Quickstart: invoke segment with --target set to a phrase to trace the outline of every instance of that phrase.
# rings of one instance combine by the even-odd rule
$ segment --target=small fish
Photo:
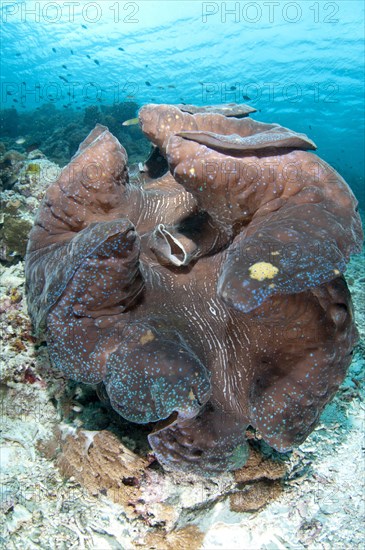
[[[165,88],[163,86],[158,86],[157,88],[162,90]]]
[[[21,56],[21,53],[16,53],[17,58],[18,57]]]
[[[236,86],[231,86],[230,89],[231,91],[235,91],[237,89]]]
[[[55,54],[57,50],[56,49],[56,48],[53,47],[52,50]]]
[[[122,126],[129,126],[138,124],[139,120],[137,116],[136,118],[134,118],[127,120],[122,123]]]
[[[151,86],[151,83],[147,81],[145,83],[147,86]]]
[[[17,99],[13,99],[13,102],[18,103],[18,100]]]
[[[7,95],[9,95],[9,96],[13,95],[13,93],[9,91],[7,91]]]
[[[65,82],[69,83],[67,82],[70,82],[64,77],[60,75],[59,74],[59,78]]]
[[[119,47],[118,50],[122,51],[126,51],[121,47]]]
[[[87,29],[87,26],[83,24],[82,25],[81,24],[82,28]]]
[[[18,138],[15,142],[16,144],[21,145],[25,143],[26,139],[23,137]]]
[[[74,53],[72,49],[71,48],[70,52],[73,56],[74,54]]]
[[[176,86],[174,85],[168,85],[167,87],[169,88],[176,89]]]
[[[94,59],[94,63],[98,65],[99,67],[100,63],[97,59],[96,59]]]
[[[251,99],[249,96],[245,95],[244,94],[243,99],[246,101],[252,100]]]
[[[67,66],[64,64],[63,63],[62,67],[67,70]]]
[[[91,59],[91,56],[88,54],[85,56],[89,59]]]
[[[145,68],[148,68],[148,64],[147,65],[146,63]]]
[[[309,124],[309,129],[312,130],[312,126],[310,125]]]

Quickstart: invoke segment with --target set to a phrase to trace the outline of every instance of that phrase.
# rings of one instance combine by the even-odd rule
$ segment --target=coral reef
[[[26,157],[20,153],[16,151],[11,150],[9,151],[4,151],[4,154],[1,154],[0,161],[0,176],[1,188],[4,189],[11,188],[16,181],[16,175]]]
[[[48,190],[30,236],[26,264],[29,311],[36,329],[45,331],[52,363],[72,379],[92,384],[101,384],[115,410],[130,421],[141,423],[157,422],[149,440],[159,460],[165,467],[198,472],[216,472],[240,468],[248,458],[245,430],[250,424],[275,448],[284,452],[301,443],[314,428],[325,404],[331,399],[345,375],[357,338],[350,295],[342,275],[350,254],[359,250],[362,235],[356,200],[342,178],[323,161],[305,150],[316,147],[307,137],[278,126],[224,116],[216,106],[214,112],[190,114],[172,106],[147,105],[139,113],[142,130],[169,163],[170,173],[152,181],[147,174],[129,182],[126,151],[107,129],[99,125],[85,139],[74,158]],[[249,176],[248,165],[260,167],[258,179]],[[262,167],[277,166],[277,170],[268,179]]]
[[[127,150],[130,162],[135,163],[147,157],[150,149],[150,144],[143,135],[138,126],[127,127],[122,125],[125,120],[134,117],[138,109],[138,105],[132,101],[107,105],[94,104],[86,105],[82,110],[79,105],[78,110],[69,108],[59,109],[52,103],[43,104],[32,111],[18,112],[15,108],[0,111],[1,134],[6,149],[11,149],[20,154],[25,155],[35,149],[40,149],[51,161],[63,166],[67,164],[71,156],[75,154],[80,143],[88,132],[98,123],[108,126],[111,132],[123,143]]]
[[[39,201],[44,195],[46,188],[57,179],[60,170],[58,166],[49,161],[41,152],[35,150],[25,156],[13,151],[6,152],[0,160],[0,178],[4,187],[0,191],[0,199],[2,207],[0,222],[0,260],[7,263],[16,263],[25,256],[26,247],[30,230],[33,224],[34,215],[39,206]]]

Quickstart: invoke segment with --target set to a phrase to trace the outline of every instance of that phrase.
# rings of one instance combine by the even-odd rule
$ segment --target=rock
[[[274,481],[263,480],[253,485],[245,487],[244,490],[231,495],[230,500],[230,506],[232,511],[237,512],[248,512],[257,511],[279,496],[283,490],[280,482]]]
[[[32,226],[32,222],[30,221],[4,214],[4,216],[2,225],[0,229],[0,259],[4,261],[11,262],[20,258],[24,258],[26,250],[28,235]]]
[[[151,550],[185,550],[189,547],[189,550],[197,550],[201,548],[201,544],[205,535],[194,525],[190,525],[169,533],[163,531],[155,533],[148,533],[143,544],[140,545]]]
[[[283,478],[287,471],[287,467],[284,463],[263,457],[258,451],[252,449],[248,460],[243,468],[236,470],[234,474],[236,482],[242,483],[243,482],[250,482],[261,479],[276,480]]]
[[[43,153],[43,152],[38,149],[36,149],[28,153],[28,160],[43,159],[47,158],[46,157]]]
[[[0,186],[4,189],[8,189],[12,187],[17,180],[17,176],[19,171],[22,166],[25,159],[25,156],[18,152],[13,150],[9,150],[3,154],[0,158]]]
[[[32,519],[32,514],[21,504],[16,504],[13,511],[12,516],[10,520],[7,525],[7,528],[10,533],[13,533],[20,529],[21,525],[28,522]]]
[[[50,161],[43,155],[42,159],[38,157],[31,160],[26,161],[19,172],[17,183],[14,185],[13,190],[21,195],[25,197],[31,197],[35,198],[39,201],[42,199],[48,186],[56,180],[60,172],[60,167],[56,164]]]
[[[136,502],[140,496],[139,489],[144,471],[148,465],[148,461],[139,457],[124,446],[115,435],[105,430],[98,432],[93,432],[85,430],[78,430],[75,435],[67,436],[62,452],[57,460],[57,464],[62,474],[67,477],[73,476],[79,483],[85,487],[94,495],[101,494],[107,496],[113,501],[128,506],[131,500]]]

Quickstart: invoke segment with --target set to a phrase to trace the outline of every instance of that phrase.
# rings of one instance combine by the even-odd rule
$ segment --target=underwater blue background
[[[332,165],[342,174],[364,207],[364,2],[360,0],[279,2],[250,2],[148,1],[122,2],[104,0],[97,2],[49,2],[45,1],[1,2],[2,38],[1,109],[15,107],[19,111],[30,111],[43,103],[53,102],[60,108],[74,109],[97,103],[134,101],[140,105],[150,102],[207,104],[227,102],[246,102],[259,110],[252,117],[261,121],[276,122],[308,135],[317,143],[319,155]]]

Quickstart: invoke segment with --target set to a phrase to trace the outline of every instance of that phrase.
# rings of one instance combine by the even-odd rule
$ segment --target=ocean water
[[[252,116],[257,120],[277,123],[308,134],[318,146],[318,154],[341,172],[364,206],[364,4],[362,0],[275,2],[138,1],[128,2],[103,0],[98,2],[1,1],[2,38],[1,45],[1,111],[12,109],[0,136],[5,139],[18,137],[11,115],[16,110],[19,124],[24,113],[30,114],[51,102],[57,109],[47,114],[52,131],[73,121],[78,122],[85,108],[95,105],[99,108],[134,102],[138,107],[146,103],[191,103],[199,105],[232,102],[247,102],[259,111]],[[28,142],[32,140],[32,119],[27,117]],[[44,131],[39,144],[47,137]],[[72,145],[70,155],[77,145]]]

